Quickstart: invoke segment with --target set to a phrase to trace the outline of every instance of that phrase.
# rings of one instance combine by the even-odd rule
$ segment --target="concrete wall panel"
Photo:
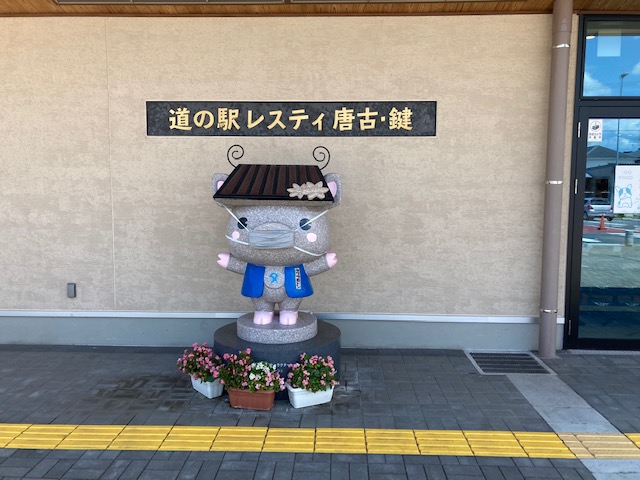
[[[2,226],[2,246],[0,252],[0,309],[114,309],[113,246],[106,63],[105,20],[96,18],[2,18],[0,22],[2,34],[2,48],[0,52],[0,87],[4,113],[0,117],[0,222]],[[79,282],[78,297],[72,300],[66,298],[66,282]]]
[[[498,16],[333,18],[97,18],[0,19],[0,34],[12,47],[0,52],[0,86],[9,85],[10,116],[0,116],[2,168],[0,195],[9,208],[0,212],[10,246],[0,251],[0,264],[7,279],[23,275],[24,281],[2,281],[0,309],[46,309],[180,311],[249,311],[251,303],[239,295],[240,277],[215,266],[216,253],[226,249],[223,233],[228,215],[211,201],[210,179],[213,172],[231,172],[225,153],[232,144],[241,143],[245,149],[244,162],[311,163],[311,150],[320,143],[332,151],[330,170],[343,174],[344,204],[329,214],[339,266],[313,280],[316,293],[302,307],[321,312],[406,313],[437,315],[537,315],[539,288],[551,16]],[[146,136],[145,100],[188,100],[305,101],[434,100],[439,104],[436,138],[245,138],[215,137],[167,138]],[[64,294],[65,282],[78,280],[79,298],[69,301]],[[28,283],[39,295],[24,295]]]

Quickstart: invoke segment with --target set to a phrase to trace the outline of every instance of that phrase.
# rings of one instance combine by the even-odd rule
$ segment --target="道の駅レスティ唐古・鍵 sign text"
[[[436,136],[436,101],[383,101],[361,102],[261,102],[147,101],[147,136],[255,136],[346,137],[369,136]]]

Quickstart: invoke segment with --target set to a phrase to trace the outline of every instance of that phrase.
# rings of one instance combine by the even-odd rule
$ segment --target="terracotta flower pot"
[[[241,408],[257,410],[270,410],[273,405],[275,397],[275,391],[273,390],[252,392],[248,390],[233,388],[228,388],[227,390],[231,407],[236,408]]]

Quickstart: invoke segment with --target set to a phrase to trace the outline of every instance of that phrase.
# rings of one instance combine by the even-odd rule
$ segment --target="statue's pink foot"
[[[271,323],[273,319],[274,315],[274,312],[260,311],[254,311],[253,323],[259,325],[266,325]]]
[[[279,321],[281,325],[293,325],[297,323],[298,316],[298,312],[296,311],[281,311],[279,315]]]

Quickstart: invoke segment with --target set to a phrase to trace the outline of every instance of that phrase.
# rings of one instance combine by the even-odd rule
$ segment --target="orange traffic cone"
[[[607,228],[605,225],[605,219],[604,215],[601,215],[600,224],[598,228],[598,230],[606,230]]]

